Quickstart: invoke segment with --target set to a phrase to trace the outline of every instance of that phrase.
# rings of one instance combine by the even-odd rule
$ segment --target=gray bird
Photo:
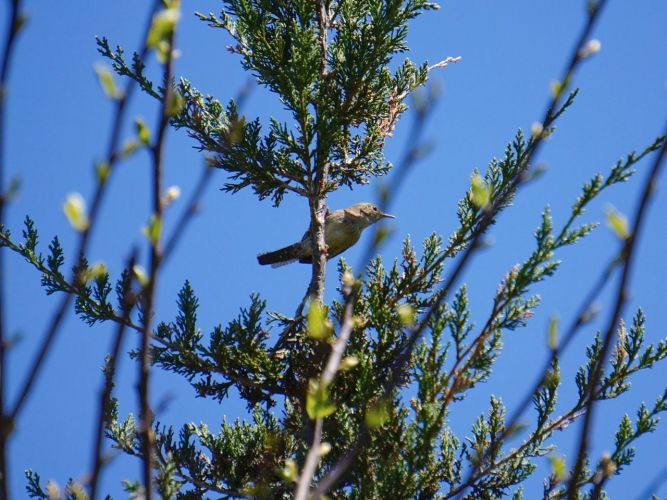
[[[376,206],[367,202],[362,202],[343,209],[337,210],[328,214],[325,219],[325,242],[328,248],[327,259],[335,257],[356,243],[359,239],[363,229],[383,218],[396,218],[392,215],[385,214]],[[277,267],[297,261],[307,264],[312,263],[312,253],[311,234],[309,229],[304,235],[301,241],[275,251],[260,254],[257,258],[260,265],[270,265]]]

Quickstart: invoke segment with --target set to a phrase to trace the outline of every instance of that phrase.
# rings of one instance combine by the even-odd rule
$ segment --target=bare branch
[[[325,387],[329,387],[333,381],[335,376],[338,371],[343,355],[353,327],[354,295],[351,288],[351,284],[347,284],[345,288],[346,302],[343,314],[341,328],[338,336],[332,347],[329,358],[320,378],[320,383]],[[305,500],[308,496],[311,480],[315,473],[321,451],[321,441],[323,420],[321,417],[316,419],[312,443],[307,455],[303,470],[297,484],[295,495],[295,500]],[[349,276],[348,280],[352,281],[353,277]]]
[[[150,345],[152,337],[152,318],[156,301],[157,281],[162,259],[161,237],[159,229],[157,238],[150,241],[150,269],[149,280],[144,292],[143,319],[143,330],[141,338],[140,351],[139,381],[138,386],[140,409],[140,432],[141,436],[144,491],[144,497],[148,500],[152,500],[153,496],[152,472],[154,461],[155,435],[152,428],[153,414],[150,404]],[[172,82],[173,76],[174,42],[175,33],[173,29],[167,38],[168,48],[167,59],[163,70],[164,92],[160,108],[156,138],[151,148],[153,164],[152,184],[153,210],[152,218],[154,223],[161,229],[164,209],[162,196],[163,172],[163,155],[164,145],[174,94]]]
[[[645,221],[645,216],[648,204],[654,192],[667,150],[667,141],[664,141],[644,184],[637,211],[634,217],[630,234],[623,244],[622,257],[622,272],[615,296],[615,304],[606,329],[600,353],[585,391],[589,394],[585,411],[586,413],[580,436],[576,461],[568,489],[568,500],[573,500],[578,497],[577,482],[582,473],[587,452],[595,405],[595,400],[593,396],[604,372],[604,366],[618,326],[627,298],[627,289],[633,264],[633,258],[640,232]]]
[[[10,194],[5,190],[5,107],[9,69],[14,50],[14,43],[20,28],[20,0],[12,0],[9,5],[10,12],[7,18],[7,26],[5,35],[4,48],[0,65],[0,228],[4,220],[4,208]],[[6,364],[5,360],[7,345],[5,330],[5,316],[4,277],[4,252],[0,251],[0,497],[9,499],[7,441],[11,427],[11,420],[5,416],[5,402]]]
[[[29,368],[28,374],[19,392],[19,396],[8,417],[9,422],[14,422],[24,405],[53,342],[59,331],[63,319],[72,299],[72,295],[68,294],[63,297],[50,322],[37,354]],[[119,147],[121,130],[125,115],[127,103],[135,86],[135,81],[130,81],[127,85],[125,91],[119,99],[115,101],[115,109],[113,117],[111,134],[105,162],[109,168],[109,175],[114,171],[113,167],[119,158],[117,152]],[[96,224],[101,205],[106,193],[109,179],[108,175],[103,179],[99,180],[94,194],[89,216],[90,224],[81,232],[78,247],[76,254],[79,264],[87,249],[91,233]],[[149,21],[142,40],[146,40],[153,14],[161,4],[161,0],[155,0],[150,12]],[[144,58],[147,52],[147,45],[143,41],[143,47],[140,53],[140,59]],[[81,278],[78,276],[73,276],[71,281],[75,282]]]

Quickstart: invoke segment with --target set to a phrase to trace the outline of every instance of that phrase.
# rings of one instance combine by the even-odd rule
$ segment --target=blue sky
[[[518,128],[528,129],[542,115],[551,82],[559,76],[584,19],[584,1],[455,1],[443,2],[441,10],[425,14],[412,24],[409,40],[411,60],[436,62],[448,56],[462,56],[464,60],[433,75],[444,90],[425,134],[434,151],[411,172],[392,208],[394,234],[381,251],[388,261],[399,255],[402,239],[409,234],[416,244],[434,231],[447,237],[455,228],[456,201],[465,193],[473,167],[484,168],[493,156],[499,156]],[[93,165],[105,152],[112,106],[101,93],[92,68],[101,59],[96,51],[94,35],[103,35],[130,51],[137,45],[149,2],[28,2],[26,6],[30,19],[18,43],[9,85],[7,112],[7,175],[21,178],[21,191],[8,210],[6,224],[17,235],[26,213],[34,217],[44,245],[56,233],[71,253],[77,239],[61,212],[62,201],[73,190],[90,199],[93,185]],[[533,248],[532,234],[545,204],[552,206],[556,225],[563,222],[583,183],[598,171],[606,172],[619,158],[650,143],[662,129],[667,112],[667,67],[665,63],[667,4],[658,0],[639,2],[610,1],[594,36],[602,41],[602,51],[584,64],[575,79],[582,92],[538,158],[549,171],[524,191],[491,232],[495,244],[475,258],[462,280],[468,284],[475,320],[483,321],[497,284],[511,265],[524,259]],[[276,270],[257,266],[255,254],[285,245],[300,237],[307,224],[306,202],[289,196],[278,210],[247,192],[232,196],[216,190],[225,182],[220,171],[203,199],[202,210],[163,273],[158,299],[158,320],[174,318],[176,292],[188,278],[200,298],[200,327],[206,332],[233,319],[253,291],[267,299],[271,310],[291,313],[303,294],[311,271],[307,266],[291,265]],[[112,326],[87,327],[71,314],[66,321],[11,440],[11,486],[16,499],[24,494],[23,470],[30,467],[63,485],[69,477],[80,478],[90,469],[92,432],[101,380],[100,366],[112,339]],[[618,249],[618,242],[604,224],[582,243],[559,254],[564,263],[555,278],[534,288],[544,300],[527,328],[505,335],[505,350],[490,380],[452,408],[451,424],[460,435],[469,431],[476,415],[487,410],[490,394],[501,396],[510,409],[526,393],[547,354],[546,331],[550,315],[557,314],[565,325],[600,271]],[[88,258],[105,262],[112,273],[118,273],[132,244],[146,245],[140,230],[150,213],[149,164],[145,151],[117,167]],[[182,53],[175,70],[203,91],[227,101],[247,79],[236,57],[224,49],[230,38],[194,19],[194,10],[219,12],[221,2],[209,0],[184,3],[178,43]],[[57,301],[42,292],[37,274],[15,254],[6,256],[7,322],[9,332],[21,334],[23,340],[9,352],[8,391],[12,402]],[[664,312],[667,283],[665,220],[667,196],[659,190],[640,242],[626,318],[640,305],[648,316],[647,339],[654,342],[665,337]],[[229,419],[244,416],[243,406],[234,399],[221,404],[195,399],[189,386],[176,375],[154,373],[153,406],[167,402],[159,420],[168,424],[204,421],[216,429],[223,414]],[[642,400],[651,403],[664,389],[667,371],[664,364],[635,378],[632,392],[598,407],[592,457],[612,448],[614,431],[624,413],[634,414]],[[608,485],[612,498],[634,498],[667,464],[664,453],[666,425],[639,441],[636,462]],[[168,210],[167,233],[201,172],[203,158],[183,132],[170,132],[167,143],[165,185],[179,185],[185,195]],[[609,293],[602,295],[602,318],[581,333],[562,362],[561,410],[575,398],[574,374],[587,344],[609,313]],[[609,204],[630,215],[648,165],[645,161],[629,184],[612,188],[590,207],[583,220],[602,220]],[[121,361],[117,393],[122,414],[137,411],[136,366],[126,357]],[[139,462],[119,456],[105,472],[102,490],[122,499],[119,480],[140,478]],[[276,97],[256,86],[244,108],[249,117],[285,116]],[[367,187],[333,193],[328,204],[334,209],[376,197],[377,182]],[[412,117],[408,112],[387,145],[386,155],[392,161],[399,160]],[[153,129],[158,109],[149,97],[135,95],[129,116],[143,116]],[[558,453],[573,461],[576,424],[557,437]],[[541,493],[541,475],[527,482],[527,499]],[[352,264],[360,260],[364,241],[345,255]],[[336,292],[330,280],[327,296],[331,300]],[[135,346],[139,339],[130,335],[126,347]],[[335,262],[329,263],[329,276],[335,273]],[[133,135],[130,121],[124,135]],[[667,495],[665,483],[657,493]],[[537,462],[547,471],[545,459]]]

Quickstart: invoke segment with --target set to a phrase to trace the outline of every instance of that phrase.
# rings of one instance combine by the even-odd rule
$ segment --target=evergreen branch
[[[268,334],[262,327],[262,315],[266,305],[257,295],[252,295],[250,308],[242,310],[240,315],[225,328],[219,326],[211,333],[208,347],[201,344],[202,334],[197,328],[197,315],[198,301],[188,281],[179,292],[177,305],[179,313],[173,323],[159,323],[154,337],[161,345],[152,347],[153,363],[164,369],[180,374],[189,381],[200,397],[209,396],[221,401],[225,398],[230,387],[235,386],[243,398],[253,404],[265,402],[272,407],[271,397],[276,394],[287,395],[287,391],[280,383],[282,363],[279,358],[267,352],[264,343]],[[218,381],[213,378],[216,373],[222,375],[226,381]]]
[[[182,464],[178,463],[176,466],[175,474],[183,480],[188,482],[196,486],[201,489],[200,494],[206,491],[211,491],[228,496],[221,498],[243,498],[246,496],[241,492],[235,491],[231,489],[222,487],[218,484],[213,484],[197,478],[183,470]],[[129,432],[133,434],[129,438],[129,442],[121,442],[122,438],[117,433],[119,429],[113,427],[119,424],[116,422],[111,422],[108,426],[107,430],[109,438],[117,442],[117,446],[127,454],[143,461],[144,459],[140,444],[136,442],[136,429],[132,427]],[[155,463],[154,468],[159,471],[161,465],[166,465],[167,458],[156,445],[155,454],[159,464]],[[129,418],[129,423],[134,426],[134,421]],[[118,415],[112,415],[115,419]]]
[[[657,349],[651,344],[640,354],[644,339],[643,334],[643,315],[639,310],[629,335],[623,333],[617,349],[619,358],[623,360],[610,376],[601,381],[592,396],[583,391],[587,382],[577,377],[577,382],[582,396],[568,411],[555,418],[549,418],[555,407],[556,391],[560,383],[560,376],[557,363],[551,367],[543,391],[535,394],[533,400],[538,411],[538,422],[536,427],[518,448],[512,450],[503,458],[497,461],[493,459],[493,451],[490,447],[482,450],[470,470],[466,478],[449,491],[448,498],[460,495],[468,488],[479,488],[478,481],[483,484],[490,477],[499,477],[504,466],[531,456],[538,456],[549,449],[543,447],[543,443],[554,431],[562,429],[578,418],[584,415],[589,404],[589,397],[593,397],[596,401],[619,397],[623,391],[614,389],[618,387],[628,387],[628,378],[639,371],[651,367],[654,363],[667,357],[667,346],[664,341],[659,344]],[[652,432],[658,421],[651,420],[654,415],[667,409],[664,394],[656,403],[651,414],[643,411],[639,413],[642,424],[637,424],[637,432],[632,439],[627,431],[619,430],[617,437],[617,448],[613,456],[613,461],[621,466],[628,464],[632,457],[624,452],[634,439],[647,432]],[[588,349],[590,377],[592,377],[592,368],[600,356],[600,339],[596,338],[593,346]],[[497,436],[495,440],[502,443],[517,430],[516,423],[509,422]],[[578,479],[577,488],[594,481],[593,476]]]
[[[98,178],[89,215],[90,222],[86,228],[81,231],[78,244],[77,259],[80,264],[86,253],[91,233],[98,219],[98,214],[107,189],[110,174],[114,171],[113,167],[119,158],[118,152],[120,140],[120,135],[125,115],[127,103],[134,87],[131,81],[126,87],[125,92],[116,100],[109,143],[105,161],[106,173]],[[61,301],[50,322],[37,354],[31,364],[24,382],[19,391],[19,395],[15,404],[9,413],[8,422],[14,422],[17,418],[24,405],[42,366],[48,352],[60,329],[61,324],[72,298],[72,294],[66,294]],[[149,22],[142,40],[146,40],[153,14],[161,4],[161,0],[155,0],[150,10]],[[142,61],[148,51],[145,41],[139,57]],[[78,281],[78,276],[74,275],[71,281]],[[75,269],[81,267],[77,265]]]
[[[606,267],[597,282],[583,302],[577,314],[563,338],[562,342],[551,350],[551,355],[540,372],[540,377],[518,406],[499,437],[502,441],[516,430],[518,421],[543,386],[551,378],[551,367],[557,363],[558,358],[567,348],[580,328],[591,319],[591,310],[596,299],[620,262],[619,257],[615,256]],[[554,249],[560,246],[574,242],[581,234],[581,230],[571,229],[575,221],[584,211],[586,205],[605,189],[619,182],[625,181],[631,173],[630,168],[648,154],[658,149],[666,139],[661,136],[638,155],[630,153],[625,161],[619,160],[605,180],[599,173],[588,183],[584,185],[583,194],[575,201],[570,217],[554,239],[549,237],[550,247]],[[468,482],[472,477],[477,475],[477,471],[473,468],[464,482]],[[458,381],[458,376],[453,378]]]
[[[163,98],[164,89],[155,90],[153,86],[153,82],[146,77],[144,73],[145,65],[144,61],[145,55],[144,50],[140,53],[134,52],[132,59],[131,68],[124,58],[124,50],[119,46],[112,50],[107,39],[103,38],[96,38],[99,53],[110,60],[114,69],[118,75],[127,77],[134,81],[143,91],[155,99],[159,101]]]
[[[119,324],[123,324],[128,328],[141,332],[141,326],[136,324],[129,318],[125,319],[122,315],[117,313],[107,299],[95,300],[92,289],[86,284],[89,279],[82,278],[89,274],[93,274],[93,270],[87,266],[85,261],[76,271],[78,282],[69,282],[59,270],[60,265],[46,265],[42,256],[37,254],[27,244],[18,244],[12,240],[9,232],[0,230],[0,245],[7,248],[24,257],[29,264],[42,274],[42,283],[47,289],[48,294],[59,291],[76,297],[77,310],[83,320],[92,325],[98,321],[112,321]],[[56,237],[50,246],[51,254],[47,259],[60,259],[60,247]],[[98,283],[108,281],[108,274],[104,273],[93,279]],[[27,228],[32,228],[32,219],[26,218]],[[27,229],[32,232],[37,233],[34,229]],[[131,273],[131,268],[125,271]]]
[[[14,52],[16,38],[25,20],[21,11],[21,0],[10,0],[9,7],[3,50],[0,61],[0,229],[4,223],[5,205],[12,195],[11,186],[7,192],[5,186],[5,167],[6,157],[5,144],[6,134],[5,130],[6,122],[5,103],[7,102],[7,91],[9,79],[9,71]],[[0,498],[10,498],[9,492],[7,455],[8,451],[7,442],[12,425],[11,419],[6,416],[6,373],[7,367],[6,358],[7,342],[5,328],[6,315],[5,309],[4,252],[0,251]]]
[[[536,430],[521,446],[509,453],[499,461],[488,466],[478,473],[473,475],[454,488],[450,489],[445,498],[454,498],[462,494],[467,489],[474,486],[477,480],[481,477],[494,474],[498,469],[515,461],[531,448],[535,442],[541,440],[543,436],[547,436],[558,430],[565,428],[582,415],[582,411],[572,408],[540,429]]]
[[[544,138],[543,133],[532,137],[525,152],[517,157],[518,168],[508,188],[484,212],[483,218],[472,234],[467,247],[448,279],[435,296],[430,309],[411,330],[403,351],[396,357],[390,380],[383,387],[384,394],[388,395],[397,387],[409,362],[416,343],[425,329],[429,324],[434,313],[438,309],[453,285],[465,268],[468,261],[478,248],[478,241],[492,223],[497,213],[512,197],[518,188],[528,179],[527,171],[533,158],[537,155]],[[562,93],[569,85],[572,76],[582,59],[581,49],[587,40],[607,0],[599,0],[599,2],[590,6],[587,21],[577,41],[559,88],[550,101],[543,118],[542,123],[545,130],[549,130],[557,118],[572,102],[574,96],[572,93],[561,106]],[[368,432],[363,427],[360,435],[344,457],[339,461],[321,481],[313,496],[314,500],[318,498],[332,487],[349,467],[366,443]]]
[[[614,308],[607,327],[599,356],[594,366],[593,375],[589,380],[585,391],[590,395],[594,394],[595,388],[601,379],[609,350],[611,346],[616,329],[626,301],[627,288],[633,263],[633,258],[639,233],[645,221],[645,213],[663,164],[663,160],[667,151],[667,141],[663,141],[663,144],[654,162],[643,188],[638,208],[633,221],[631,233],[623,243],[622,258],[622,272],[620,281],[617,288]],[[576,462],[567,494],[569,500],[575,500],[577,493],[576,484],[583,471],[585,457],[588,447],[588,441],[595,407],[593,398],[589,397],[586,409],[586,414],[580,435]]]
[[[591,498],[600,498],[605,484],[614,474],[619,474],[623,468],[631,463],[635,454],[635,449],[630,445],[644,434],[654,432],[659,421],[658,414],[667,411],[667,389],[658,399],[650,412],[643,402],[637,413],[637,419],[633,430],[632,421],[626,413],[623,418],[616,434],[614,452],[610,455],[605,453],[597,465],[595,473],[578,485],[580,487],[590,483],[594,485]]]
[[[229,173],[230,180],[224,185],[223,190],[231,192],[237,192],[246,187],[251,187],[261,200],[270,197],[277,207],[287,191],[306,197],[308,192],[306,188],[302,169],[297,161],[299,157],[309,157],[309,152],[298,145],[285,125],[272,119],[269,135],[263,139],[260,135],[261,127],[258,119],[248,123],[245,117],[239,115],[239,103],[231,99],[225,110],[219,101],[210,96],[205,97],[186,80],[182,78],[177,88],[184,101],[184,106],[170,121],[175,128],[186,128],[188,134],[200,144],[196,148],[215,154],[210,160],[210,164]]]

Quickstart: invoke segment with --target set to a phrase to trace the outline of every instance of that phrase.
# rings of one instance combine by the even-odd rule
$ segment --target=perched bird
[[[325,219],[325,242],[328,248],[327,255],[328,260],[335,257],[356,243],[359,240],[362,230],[383,218],[394,218],[393,215],[385,214],[376,206],[367,202],[362,202],[343,209],[337,210],[328,214]],[[301,263],[312,263],[312,247],[310,228],[304,235],[301,241],[275,251],[260,254],[257,258],[260,265],[270,265],[277,267],[288,264],[297,260]]]

